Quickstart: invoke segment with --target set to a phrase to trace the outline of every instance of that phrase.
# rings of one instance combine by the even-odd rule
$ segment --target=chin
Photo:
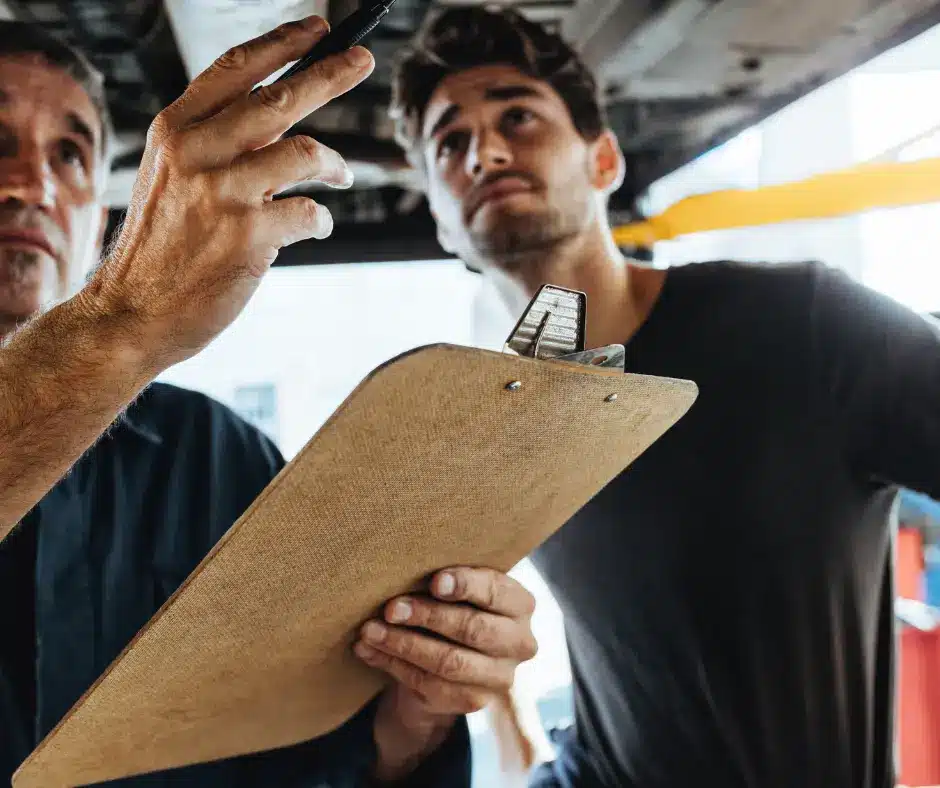
[[[15,248],[0,248],[0,313],[17,320],[25,320],[39,312],[57,299],[59,287],[59,277],[55,260],[47,254]]]

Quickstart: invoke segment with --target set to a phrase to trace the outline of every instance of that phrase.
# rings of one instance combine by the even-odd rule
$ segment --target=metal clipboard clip
[[[504,345],[503,352],[533,358],[575,364],[625,370],[625,346],[620,344],[585,350],[586,293],[551,285],[543,285],[529,304]]]

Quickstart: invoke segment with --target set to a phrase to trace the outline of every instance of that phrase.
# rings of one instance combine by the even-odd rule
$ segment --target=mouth
[[[0,247],[5,246],[39,251],[54,259],[58,257],[55,250],[44,233],[36,230],[22,229],[13,230],[0,228]]]
[[[478,193],[472,203],[469,217],[472,219],[478,211],[486,205],[504,200],[519,194],[529,193],[533,191],[532,185],[522,178],[515,176],[504,176],[483,187]]]

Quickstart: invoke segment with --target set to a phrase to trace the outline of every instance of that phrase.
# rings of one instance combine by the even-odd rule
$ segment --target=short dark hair
[[[491,10],[475,5],[471,6],[451,6],[437,14],[431,14],[412,45],[405,49],[398,61],[393,75],[391,112],[396,124],[396,138],[412,158],[415,153],[427,105],[435,89],[446,76],[478,66],[497,64],[512,65],[530,77],[548,82],[563,100],[579,133],[588,140],[595,140],[607,126],[595,78],[571,46],[561,37],[510,9]]]
[[[48,63],[65,71],[86,91],[100,118],[102,137],[102,159],[107,160],[112,134],[106,94],[104,77],[81,52],[39,25],[21,21],[0,20],[0,57],[8,57],[33,54],[42,56]]]

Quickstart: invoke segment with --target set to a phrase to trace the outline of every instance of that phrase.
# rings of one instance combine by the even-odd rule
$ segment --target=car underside
[[[597,72],[612,126],[626,154],[627,176],[609,204],[613,223],[637,219],[637,204],[650,184],[818,87],[940,22],[939,0],[562,0],[519,0],[503,3],[562,32]],[[56,31],[84,50],[105,75],[118,144],[108,196],[115,225],[128,199],[149,123],[160,109],[177,97],[190,79],[227,48],[293,18],[318,12],[335,24],[358,7],[353,0],[61,0],[0,0],[0,16],[38,22]],[[391,66],[395,54],[410,38],[430,11],[456,3],[445,0],[400,0],[367,41],[378,63],[369,81],[302,121],[295,129],[315,136],[344,155],[356,173],[356,185],[349,192],[319,191],[316,198],[329,206],[336,222],[329,241],[291,246],[278,260],[281,265],[442,258],[419,179],[393,140],[387,112]]]

